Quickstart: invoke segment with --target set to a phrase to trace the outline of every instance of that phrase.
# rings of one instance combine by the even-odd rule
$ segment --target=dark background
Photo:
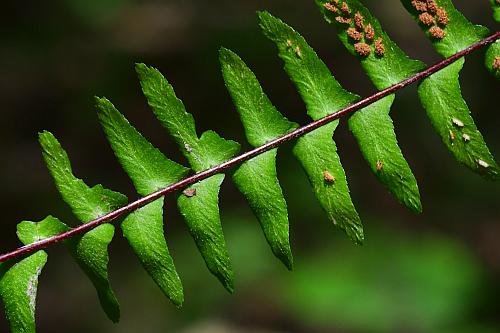
[[[206,269],[176,209],[173,195],[168,196],[165,219],[168,242],[184,285],[186,303],[180,311],[170,304],[142,269],[117,228],[110,250],[110,279],[121,303],[122,319],[118,325],[107,321],[90,283],[61,245],[49,249],[49,261],[40,279],[37,315],[38,332],[499,332],[500,328],[500,241],[500,186],[477,176],[455,162],[432,129],[413,86],[399,92],[392,113],[401,146],[419,182],[425,212],[417,217],[396,203],[371,174],[343,120],[335,135],[355,203],[366,227],[366,245],[356,248],[328,221],[315,200],[303,172],[292,157],[290,144],[279,149],[278,172],[289,205],[292,243],[296,269],[290,274],[272,255],[249,208],[230,181],[225,181],[221,193],[221,211],[223,224],[236,275],[236,294],[228,295]],[[224,86],[217,58],[218,47],[225,46],[237,52],[255,72],[273,103],[289,118],[302,124],[309,122],[302,102],[283,70],[273,44],[259,33],[255,11],[267,9],[300,31],[327,64],[344,87],[365,97],[375,91],[355,58],[350,56],[338,41],[332,27],[324,22],[313,1],[210,1],[58,0],[54,1],[3,1],[0,16],[0,149],[2,156],[0,175],[2,222],[0,251],[16,248],[15,225],[22,220],[39,221],[49,213],[74,226],[77,222],[59,196],[44,165],[37,142],[37,132],[47,128],[59,138],[70,155],[76,175],[91,185],[98,183],[136,198],[135,191],[114,157],[98,125],[92,96],[107,96],[146,137],[174,160],[185,162],[146,105],[133,69],[134,62],[145,62],[161,69],[196,119],[199,133],[212,128],[224,137],[238,140],[247,149],[242,127]],[[493,154],[500,155],[498,83],[483,67],[484,49],[468,57],[461,78],[462,92]],[[364,1],[381,22],[389,34],[410,56],[431,63],[441,59],[397,0]],[[453,1],[471,21],[496,29],[487,1]],[[9,331],[2,315],[0,331]]]

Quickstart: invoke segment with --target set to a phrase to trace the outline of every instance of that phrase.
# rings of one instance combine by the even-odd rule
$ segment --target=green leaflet
[[[457,160],[470,169],[490,179],[498,179],[499,170],[495,161],[474,122],[467,105],[461,94],[459,79],[459,73],[464,64],[465,60],[461,59],[443,70],[422,81],[419,86],[419,97],[435,129],[440,135],[442,140]],[[428,0],[425,8],[418,8],[417,3],[407,0],[401,0],[403,4],[431,40],[437,52],[446,57],[464,49],[470,45],[481,40],[488,32],[487,28],[472,24],[455,8],[450,0]],[[433,25],[429,26],[422,23],[422,14],[432,15],[434,21]],[[431,29],[438,29],[444,32],[438,39]]]
[[[336,145],[332,138],[332,134],[338,124],[334,123],[324,126],[298,139],[297,143],[293,149],[293,153],[297,157],[308,176],[317,198],[329,217],[338,227],[342,228],[351,239],[360,245],[364,241],[363,228],[360,219],[350,198],[346,177],[339,158]]]
[[[273,252],[290,270],[293,266],[293,260],[289,240],[289,225],[287,207],[277,176],[276,167],[276,160],[277,148],[242,164],[233,175],[233,180],[240,191],[248,201],[252,210],[259,221],[269,244]],[[244,126],[247,139],[252,146],[257,147],[298,127],[280,114],[263,91],[255,75],[237,55],[228,49],[220,49],[220,60],[225,83],[236,107]]]
[[[486,52],[485,59],[485,64],[490,73],[495,76],[496,79],[500,80],[500,40],[498,40],[489,46]]]
[[[493,9],[493,16],[495,20],[495,21],[500,22],[500,3],[496,0],[490,0],[492,11]]]
[[[195,172],[200,171],[221,163],[229,159],[239,151],[240,146],[236,141],[222,139],[215,131],[206,131],[198,139],[193,116],[187,112],[181,100],[177,98],[172,87],[159,71],[143,64],[137,64],[136,68],[141,84],[144,95],[157,118],[175,140]],[[222,231],[218,206],[218,194],[224,175],[217,175],[198,183],[185,190],[184,195],[180,195],[178,199],[178,206],[187,223],[188,228],[210,271],[220,280],[227,290],[233,292],[233,274]]]
[[[45,131],[39,134],[39,139],[45,161],[50,172],[63,199],[71,208],[80,221],[84,223],[127,204],[127,198],[122,194],[104,188],[100,185],[89,188],[84,182],[73,175],[70,161],[66,153],[57,140],[50,132]],[[110,224],[103,224],[80,237],[74,238],[67,243],[72,255],[96,288],[101,305],[109,318],[116,323],[119,319],[119,304],[110,286],[108,279],[107,265],[109,260],[107,248],[114,235],[114,226]]]
[[[395,95],[391,95],[371,105],[354,113],[349,120],[349,127],[356,139],[365,159],[366,159],[372,170],[391,193],[403,204],[415,212],[421,212],[422,210],[417,182],[413,174],[398,145],[392,121],[388,114],[395,97]]]
[[[2,263],[2,269],[6,269],[0,275],[0,296],[4,304],[6,317],[9,322],[11,333],[33,333],[36,331],[35,318],[35,312],[38,282],[39,277],[48,257],[45,251],[40,250],[16,263]],[[17,234],[22,243],[26,245],[61,233],[69,229],[68,227],[54,217],[49,216],[39,223],[24,221],[18,224],[17,229]]]
[[[458,52],[479,41],[488,34],[488,29],[482,26],[473,24],[464,17],[454,6],[451,0],[438,0],[430,1],[435,4],[431,7],[436,7],[440,9],[439,14],[429,6],[426,11],[422,10],[417,10],[411,0],[401,0],[402,3],[422,29],[431,41],[438,53],[445,57],[448,57]],[[421,15],[425,13],[431,15],[435,21],[432,24],[426,25],[422,22]],[[434,28],[437,32],[439,27],[444,33],[444,37],[440,38],[437,33],[432,33]],[[445,15],[448,19],[442,19]]]
[[[47,255],[45,251],[39,251],[15,264],[5,273],[0,282],[0,295],[5,307],[5,314],[10,326],[12,333],[36,333],[35,316],[35,310],[38,282],[38,278],[47,260]]]
[[[425,66],[422,62],[410,59],[389,37],[383,30],[378,20],[357,0],[344,1],[346,8],[343,13],[341,4],[335,5],[323,0],[317,2],[327,21],[335,25],[337,29],[339,38],[350,53],[356,56],[360,61],[364,70],[378,89],[384,89],[416,73]],[[355,113],[349,120],[349,126],[365,159],[373,172],[389,191],[403,204],[414,212],[421,212],[422,210],[417,182],[398,145],[393,123],[389,114],[395,96],[390,96]],[[364,44],[368,47],[370,54],[366,56],[360,55],[359,45]],[[350,24],[339,22],[338,17],[349,19]],[[325,2],[338,9],[336,14],[331,8]],[[377,46],[384,51],[377,50]]]
[[[221,282],[229,292],[233,292],[234,288],[234,275],[226,246],[220,219],[218,201],[219,190],[225,176],[224,174],[217,174],[191,186],[178,197],[178,206],[187,223],[189,231],[194,239],[199,250],[202,254],[208,268]]]
[[[356,0],[344,0],[349,10],[349,14],[336,14],[324,7],[330,1],[322,0],[316,0],[316,1],[326,20],[336,26],[339,38],[349,52],[357,57],[360,61],[363,68],[376,87],[381,90],[395,84],[419,71],[426,66],[420,61],[410,59],[389,37],[383,30],[378,20],[371,15],[367,8],[362,5],[360,1]],[[370,52],[367,56],[360,55],[355,46],[357,42],[347,34],[348,27],[356,28],[356,20],[355,16],[359,12],[365,30],[370,24],[373,30],[373,38],[369,39],[366,32],[362,32],[362,39],[358,42],[368,44]],[[376,47],[378,38],[381,38],[380,42],[384,49],[383,55],[376,55]],[[351,20],[350,24],[341,23],[336,20],[339,16]]]
[[[39,222],[23,221],[17,225],[17,235],[21,242],[25,245],[40,241],[47,238],[60,234],[69,230],[70,228],[58,219],[52,216],[47,216],[46,218]]]
[[[477,129],[470,114],[470,112],[465,102],[461,97],[458,77],[464,63],[464,59],[462,58],[439,72],[422,81],[418,89],[420,99],[434,127],[441,137],[442,140],[458,161],[462,163],[472,170],[490,179],[499,179],[499,168],[484,142],[482,135]],[[429,96],[433,96],[433,98],[426,98]]]
[[[188,169],[168,159],[157,149],[148,142],[106,98],[96,98],[96,102],[99,109],[99,119],[114,152],[120,163],[131,179],[139,194],[144,196],[169,185],[183,178],[187,174]],[[179,306],[183,303],[183,288],[168,249],[163,230],[163,198],[161,198],[134,212],[125,218],[121,225],[124,234],[143,266],[167,297],[175,304]]]
[[[289,237],[289,226],[287,206],[277,175],[276,168],[276,159],[277,149],[273,149],[254,158],[242,164],[235,172],[233,176],[233,180],[240,192],[244,195],[256,217],[259,221],[267,241],[276,257],[280,259],[290,271],[293,269],[293,260]]]
[[[260,12],[259,15],[261,27],[265,35],[277,45],[280,58],[285,62],[285,69],[289,76],[296,86],[307,107],[308,115],[315,120],[334,112],[350,104],[356,100],[357,96],[345,91],[334,78],[326,66],[318,57],[314,51],[299,34],[280,20],[265,12]],[[339,122],[334,122],[300,138],[294,148],[294,153],[302,165],[307,174],[316,196],[329,217],[357,243],[361,243],[363,239],[363,234],[361,222],[350,197],[345,174],[336,151],[336,145],[332,139],[332,135]]]

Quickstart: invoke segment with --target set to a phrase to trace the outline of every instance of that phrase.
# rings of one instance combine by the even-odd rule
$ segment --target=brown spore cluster
[[[492,69],[495,70],[500,71],[500,56],[496,56],[493,61],[492,65]]]
[[[443,39],[446,35],[444,28],[448,25],[449,21],[448,15],[446,11],[443,7],[438,6],[435,0],[413,0],[411,3],[414,9],[419,12],[418,19],[424,26],[429,27],[428,31],[433,38],[438,39]]]
[[[347,29],[347,35],[352,39],[356,41],[361,41],[363,38],[363,34],[354,28],[352,27],[351,27]]]
[[[329,171],[325,170],[323,173],[323,177],[324,181],[330,184],[333,184],[336,180],[336,179]]]
[[[347,1],[333,0],[324,4],[324,8],[334,14],[335,14],[335,20],[340,23],[347,25],[346,32],[348,37],[354,44],[354,49],[357,54],[363,57],[367,57],[373,52],[378,57],[384,56],[385,50],[382,37],[376,38],[376,31],[370,23],[366,24],[364,16],[357,10],[353,15]]]
[[[371,51],[371,47],[367,43],[361,42],[354,44],[354,48],[357,53],[362,56],[366,56],[370,55]]]
[[[373,40],[375,36],[375,31],[371,25],[372,24],[368,24],[364,29],[365,35],[365,39],[368,41],[373,41]]]
[[[385,52],[385,47],[384,45],[381,37],[378,37],[376,41],[375,42],[375,52],[377,56],[383,56]]]

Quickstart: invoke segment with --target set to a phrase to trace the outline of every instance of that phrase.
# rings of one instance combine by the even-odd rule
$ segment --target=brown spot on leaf
[[[444,30],[437,26],[434,26],[429,29],[429,32],[433,38],[438,39],[443,39],[446,35],[446,34]]]
[[[377,173],[378,172],[380,172],[383,168],[383,162],[380,160],[378,160],[376,164]]]
[[[381,57],[384,55],[385,51],[385,47],[382,41],[382,38],[380,37],[379,36],[375,42],[375,54],[380,57]]]
[[[451,129],[449,132],[450,141],[452,141],[452,143],[455,139],[455,135],[453,131]]]
[[[361,32],[357,31],[355,28],[351,27],[347,29],[347,35],[352,39],[356,41],[358,41],[362,40],[363,36]]]
[[[192,197],[196,195],[196,189],[194,188],[191,188],[184,190],[183,193],[186,197]]]
[[[435,24],[435,20],[433,16],[426,12],[424,13],[422,13],[419,15],[419,19],[421,23],[427,26],[431,26],[431,25]]]
[[[323,177],[325,181],[326,182],[331,184],[335,182],[336,180],[336,179],[329,171],[325,170],[323,173]]]
[[[375,31],[372,26],[371,24],[367,24],[364,30],[365,34],[365,39],[370,42],[373,41],[373,40],[375,36]]]
[[[371,49],[369,45],[365,43],[361,42],[359,43],[354,44],[354,48],[356,52],[357,53],[362,56],[367,56],[371,53]]]

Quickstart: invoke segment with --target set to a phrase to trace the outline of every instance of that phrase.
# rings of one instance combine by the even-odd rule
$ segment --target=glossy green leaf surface
[[[58,219],[52,216],[48,216],[40,222],[25,221],[21,222],[17,225],[17,235],[21,242],[26,245],[37,242],[42,240],[62,233],[69,230],[69,227],[62,222]]]
[[[35,318],[35,311],[38,282],[38,278],[47,260],[47,255],[45,251],[39,251],[30,256],[13,265],[3,276],[0,282],[0,295],[5,308],[5,315],[9,323],[10,327],[12,333],[33,333],[36,331]]]
[[[285,70],[297,88],[306,105],[308,114],[315,120],[341,109],[355,101],[359,97],[344,90],[332,75],[330,71],[300,34],[280,20],[265,12],[260,12],[259,15],[261,27],[265,35],[277,45],[280,58],[284,61]],[[294,149],[294,153],[304,169],[313,188],[315,194],[328,216],[337,226],[341,228],[357,243],[362,243],[363,235],[361,222],[350,197],[346,177],[338,155],[335,143],[332,139],[333,133],[338,124],[338,120],[304,136],[299,139]]]
[[[177,98],[172,87],[161,73],[154,68],[141,64],[137,64],[136,68],[144,94],[155,115],[163,126],[176,141],[194,171],[200,171],[224,162],[234,156],[239,151],[240,146],[236,141],[226,140],[213,131],[206,131],[198,139],[193,116],[187,112],[181,100]],[[224,175],[216,175],[198,183],[185,190],[189,195],[181,194],[178,199],[178,206],[186,221],[189,230],[209,269],[222,283],[229,291],[233,291],[233,274],[222,230],[218,205],[218,195]]]
[[[485,143],[481,134],[474,123],[467,105],[461,95],[458,79],[459,73],[462,68],[465,60],[462,58],[439,72],[422,81],[418,89],[419,96],[422,103],[432,124],[449,150],[459,162],[463,164],[472,170],[484,176],[489,179],[498,179],[500,172],[497,164]]]
[[[120,163],[131,179],[139,194],[144,196],[169,185],[183,178],[187,174],[188,169],[170,160],[148,142],[106,98],[96,99],[99,110],[99,119],[114,152]],[[124,234],[143,266],[167,297],[176,305],[181,305],[183,301],[183,288],[165,239],[163,228],[163,197],[125,217],[121,226]]]
[[[40,250],[16,263],[2,263],[2,271],[0,274],[0,296],[4,305],[5,311],[5,315],[9,323],[11,332],[14,333],[33,333],[36,331],[35,314],[38,280],[43,268],[47,261],[47,255],[45,251]],[[18,224],[17,229],[17,234],[22,243],[26,245],[61,233],[69,229],[68,227],[56,218],[50,216],[37,223],[28,221],[24,221]]]
[[[101,216],[126,204],[128,199],[122,194],[106,189],[99,185],[90,188],[80,179],[74,177],[68,155],[51,132],[46,131],[39,134],[39,139],[45,161],[50,172],[63,199],[71,208],[73,212],[81,222],[85,223],[97,217]],[[68,243],[71,251],[77,262],[95,286],[101,305],[110,319],[116,323],[119,319],[119,304],[109,284],[107,267],[109,259],[107,248],[114,235],[114,226],[110,224],[103,224],[80,237],[74,238]]]
[[[233,176],[234,182],[249,203],[252,210],[259,221],[266,238],[273,252],[290,270],[293,266],[293,261],[289,239],[289,227],[287,206],[277,177],[276,166],[276,148],[244,163],[237,169]],[[254,74],[236,54],[226,49],[220,49],[220,59],[224,80],[230,94],[242,121],[247,139],[255,148],[296,128],[298,125],[289,121],[280,114],[263,91],[261,86]]]

